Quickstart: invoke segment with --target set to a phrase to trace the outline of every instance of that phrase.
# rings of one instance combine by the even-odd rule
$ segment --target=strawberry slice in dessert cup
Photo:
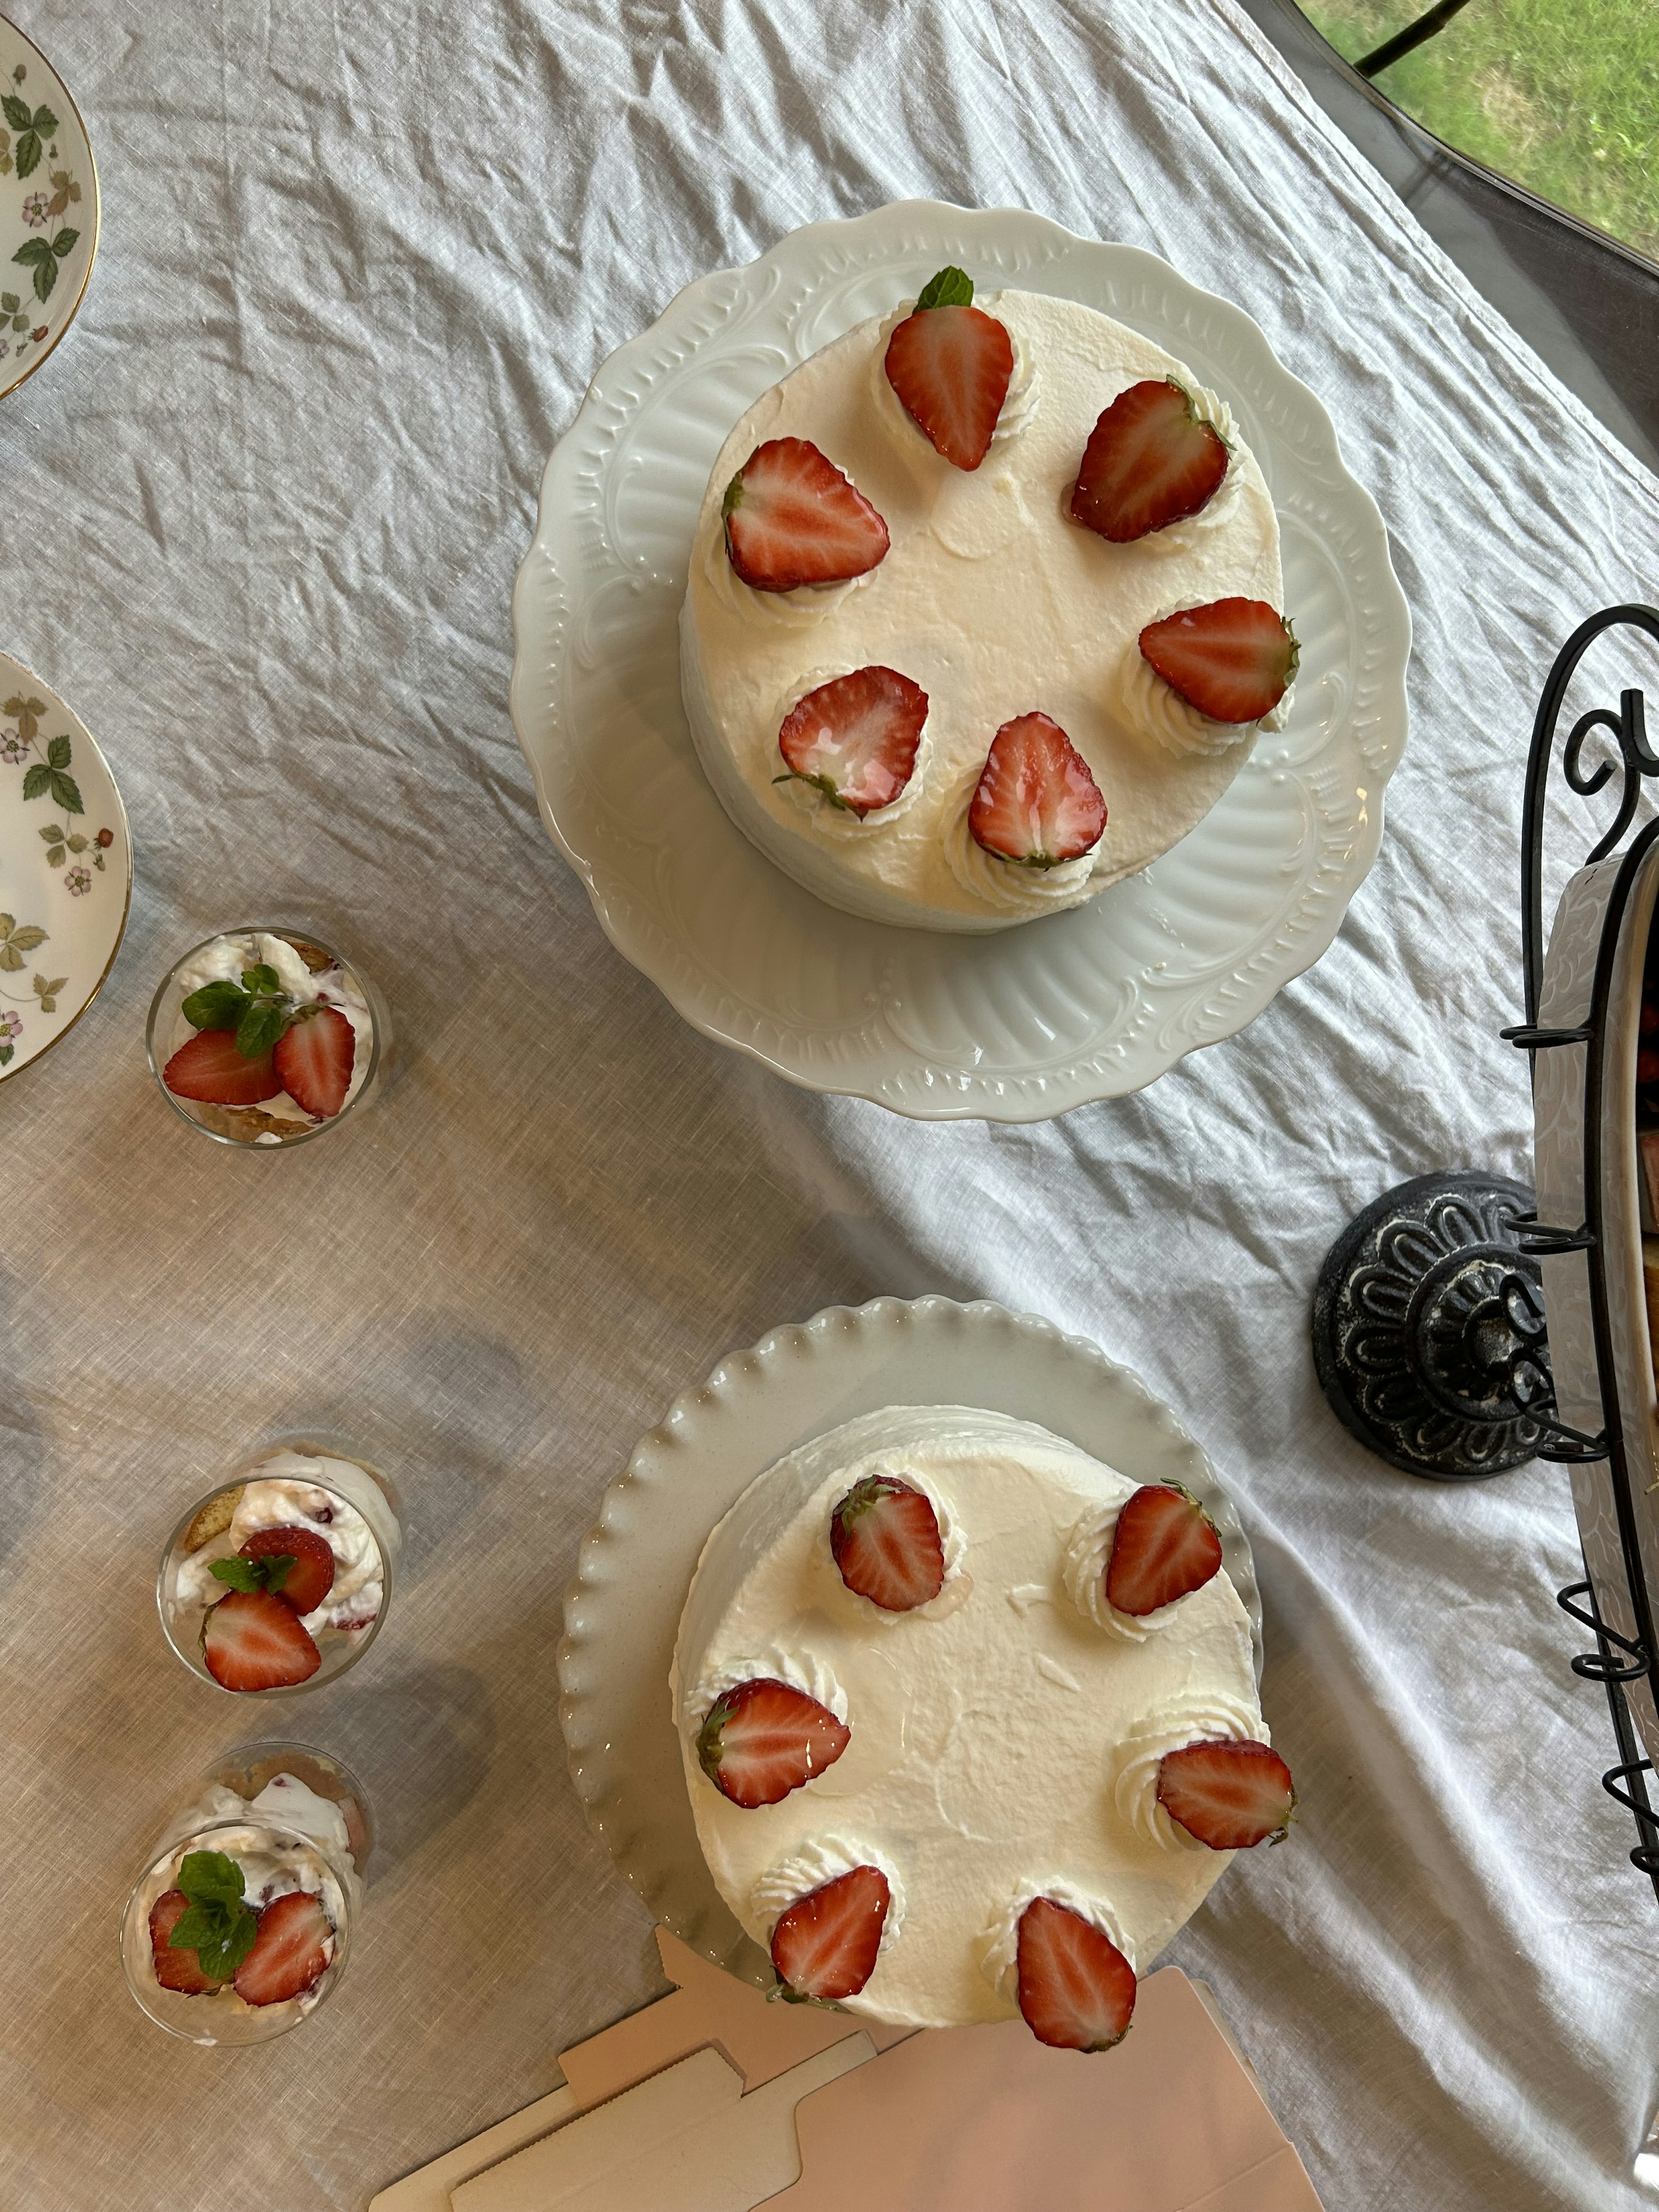
[[[163,981],[151,1006],[147,1037],[148,1056],[159,1088],[179,1116],[217,1141],[272,1150],[303,1142],[338,1126],[376,1090],[390,1051],[390,1022],[383,998],[362,974],[310,932],[283,927],[249,925],[219,933],[187,952]]]
[[[194,1504],[177,1524],[164,1552],[158,1577],[157,1602],[164,1631],[175,1653],[200,1677],[234,1694],[273,1695],[331,1681],[363,1655],[386,1616],[402,1547],[396,1497],[382,1474],[339,1449],[299,1437],[269,1447]]]
[[[331,1993],[343,1971],[373,1834],[367,1800],[360,1784],[339,1761],[308,1745],[267,1741],[234,1751],[193,1785],[163,1830],[125,1905],[121,1934],[123,1966],[131,1995],[152,2020],[174,2035],[204,2045],[241,2045],[267,2040],[301,2023]]]

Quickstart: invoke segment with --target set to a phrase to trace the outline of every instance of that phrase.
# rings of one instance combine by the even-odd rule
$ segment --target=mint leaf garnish
[[[231,1556],[210,1563],[210,1574],[239,1591],[246,1593],[264,1589],[273,1593],[280,1592],[297,1563],[294,1554],[268,1554],[252,1558],[238,1555]]]
[[[285,1000],[262,997],[250,1001],[238,1024],[236,1033],[236,1047],[241,1056],[257,1060],[271,1050],[290,1024],[290,1011]]]
[[[251,994],[267,994],[279,993],[282,981],[275,969],[267,963],[255,963],[243,972],[241,978],[242,988]]]
[[[258,1915],[244,1904],[220,1909],[222,1921],[212,1938],[196,1946],[198,1966],[204,1975],[228,1979],[235,1974],[252,1948],[258,1931]]]
[[[935,275],[923,289],[916,302],[919,310],[946,306],[966,306],[973,304],[974,283],[963,270],[953,265],[948,265]]]
[[[225,1852],[202,1850],[185,1853],[181,1863],[176,1884],[191,1905],[240,1902],[245,1888],[243,1872],[239,1863]]]
[[[250,1003],[247,994],[228,980],[212,981],[189,994],[183,1001],[182,1011],[185,1018],[199,1030],[236,1029]]]

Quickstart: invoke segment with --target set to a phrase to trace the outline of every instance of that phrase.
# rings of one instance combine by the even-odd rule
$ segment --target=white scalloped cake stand
[[[585,882],[606,934],[696,1027],[811,1089],[855,1094],[918,1118],[1030,1121],[1144,1087],[1194,1048],[1234,1035],[1327,949],[1379,848],[1382,787],[1405,747],[1409,619],[1376,505],[1342,467],[1331,422],[1315,395],[1281,367],[1252,319],[1141,250],[1083,240],[1031,213],[911,202],[793,232],[756,264],[692,283],[652,328],[606,361],[544,473],[537,532],[515,584],[513,714],[550,833]],[[880,927],[828,908],[772,866],[731,823],[699,771],[680,701],[676,631],[695,520],[714,458],[737,419],[762,392],[832,337],[898,302],[947,260],[984,281],[1073,298],[1109,313],[1165,345],[1229,402],[1262,465],[1280,514],[1286,599],[1304,650],[1289,728],[1259,739],[1252,760],[1209,817],[1151,868],[1083,908],[984,938]]]
[[[698,1844],[670,1710],[669,1674],[679,1616],[694,1569],[710,1531],[757,1475],[799,1444],[860,1414],[891,1404],[975,1406],[1036,1422],[1090,1451],[1136,1481],[1177,1480],[1206,1502],[1222,1538],[1224,1563],[1252,1622],[1258,1679],[1262,1666],[1261,1603],[1248,1539],[1206,1456],[1167,1407],[1092,1342],[987,1301],[964,1304],[931,1296],[912,1302],[882,1297],[857,1309],[834,1306],[722,1361],[702,1388],[678,1399],[609,1487],[564,1599],[565,1632],[558,1650],[562,1720],[573,1780],[593,1830],[655,1917],[700,1953],[760,1987],[772,1985],[771,1966],[719,1897]]]

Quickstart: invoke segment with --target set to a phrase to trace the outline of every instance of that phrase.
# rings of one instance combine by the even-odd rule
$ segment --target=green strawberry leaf
[[[55,286],[58,264],[48,248],[47,258],[35,266],[33,281],[34,291],[43,304],[49,297]]]
[[[32,114],[27,103],[15,94],[6,94],[0,101],[0,113],[3,113],[6,121],[15,130],[25,131],[32,126]]]
[[[271,1050],[289,1025],[289,1013],[284,1000],[261,998],[252,1001],[237,1026],[236,1042],[239,1054],[249,1059],[258,1059]]]
[[[79,231],[73,228],[64,228],[60,229],[52,240],[52,250],[56,258],[60,260],[66,258],[78,241]]]
[[[935,275],[924,288],[917,300],[917,308],[924,309],[946,306],[965,306],[973,304],[974,283],[964,271],[952,265],[948,265]]]
[[[26,964],[23,956],[9,942],[0,944],[0,971],[15,972],[21,970]]]
[[[28,769],[24,778],[22,796],[27,802],[45,794],[51,787],[51,780],[53,771],[44,763],[36,763]]]
[[[15,917],[9,914],[0,914],[0,940],[10,936],[15,927]]]
[[[239,1903],[244,1895],[245,1883],[242,1869],[238,1862],[227,1854],[210,1850],[185,1853],[181,1863],[176,1884],[191,1905],[216,1902],[227,1904]]]
[[[65,848],[64,843],[60,842],[52,844],[47,851],[46,857],[49,866],[55,868],[63,867],[65,859]]]
[[[246,994],[229,980],[219,980],[206,984],[185,997],[180,1008],[186,1019],[198,1030],[233,1030],[238,1028],[250,1004]]]
[[[9,1042],[0,1047],[0,1067],[8,1064],[13,1056],[15,1048]]]
[[[10,935],[9,943],[20,951],[33,950],[46,940],[48,932],[38,926],[31,925],[16,930]]]
[[[43,105],[36,109],[32,118],[32,127],[43,137],[49,139],[56,133],[58,126],[58,119],[46,106]]]
[[[15,313],[19,306],[19,299],[16,294],[9,292],[0,292],[0,313],[12,314]]]
[[[44,841],[49,843],[62,842],[67,833],[56,824],[50,824],[41,828],[38,833]]]
[[[32,129],[26,131],[18,138],[15,149],[16,173],[20,180],[26,179],[38,167],[43,151],[42,141],[37,132]]]
[[[79,788],[73,778],[54,767],[48,770],[49,787],[58,806],[67,814],[83,814],[84,810]]]
[[[72,754],[71,742],[68,735],[60,735],[48,742],[47,760],[51,768],[61,770],[70,768]]]
[[[33,265],[52,257],[49,241],[42,238],[33,238],[26,241],[12,256],[14,263],[27,265]]]

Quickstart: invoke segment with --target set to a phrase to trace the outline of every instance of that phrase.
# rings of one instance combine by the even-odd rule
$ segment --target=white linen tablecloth
[[[1253,1537],[1267,1610],[1267,1710],[1304,1798],[1287,1846],[1239,1861],[1170,1955],[1212,1982],[1333,2212],[1632,2212],[1629,2160],[1655,2094],[1654,1896],[1626,1861],[1632,1828],[1598,1787],[1612,1736],[1553,1593],[1578,1571],[1565,1473],[1540,1465],[1468,1490],[1411,1481],[1362,1453],[1325,1409],[1306,1349],[1310,1286],[1334,1232],[1386,1184],[1441,1163],[1530,1172],[1525,1066],[1494,1034],[1519,1011],[1516,894],[1522,764],[1534,695],[1554,647],[1583,612],[1653,590],[1659,491],[1473,295],[1225,0],[486,0],[461,10],[428,0],[14,0],[84,108],[104,187],[103,248],[77,328],[0,413],[0,640],[64,693],[106,746],[131,806],[138,873],[130,936],[105,995],[62,1048],[1,1090],[5,1376],[0,1444],[0,2200],[13,2212],[344,2208],[550,2086],[554,2053],[659,1990],[647,1917],[588,1834],[564,1771],[553,1665],[562,1590],[603,1486],[673,1395],[774,1323],[880,1292],[987,1295],[1094,1337],[1179,1407],[1230,1483]],[[1247,309],[1335,416],[1349,465],[1380,499],[1416,624],[1411,751],[1390,790],[1383,854],[1331,953],[1247,1031],[1133,1098],[1032,1128],[908,1126],[866,1104],[806,1097],[690,1032],[610,948],[539,826],[507,715],[510,594],[544,460],[599,361],[699,273],[753,257],[794,225],[911,196],[1030,206],[1081,232],[1148,246]],[[387,1631],[359,1670],[276,1717],[361,1768],[382,1828],[349,1978],[306,2030],[257,2051],[207,2053],[165,2039],[124,1993],[114,1934],[128,1882],[178,1786],[251,1725],[167,1654],[151,1601],[155,1555],[181,1505],[260,1436],[327,1423],[392,1468],[408,1501],[408,1572]],[[308,921],[373,969],[397,1009],[401,1076],[351,1133],[273,1162],[201,1143],[155,1097],[142,1052],[145,1006],[163,965],[214,927],[258,915]]]

